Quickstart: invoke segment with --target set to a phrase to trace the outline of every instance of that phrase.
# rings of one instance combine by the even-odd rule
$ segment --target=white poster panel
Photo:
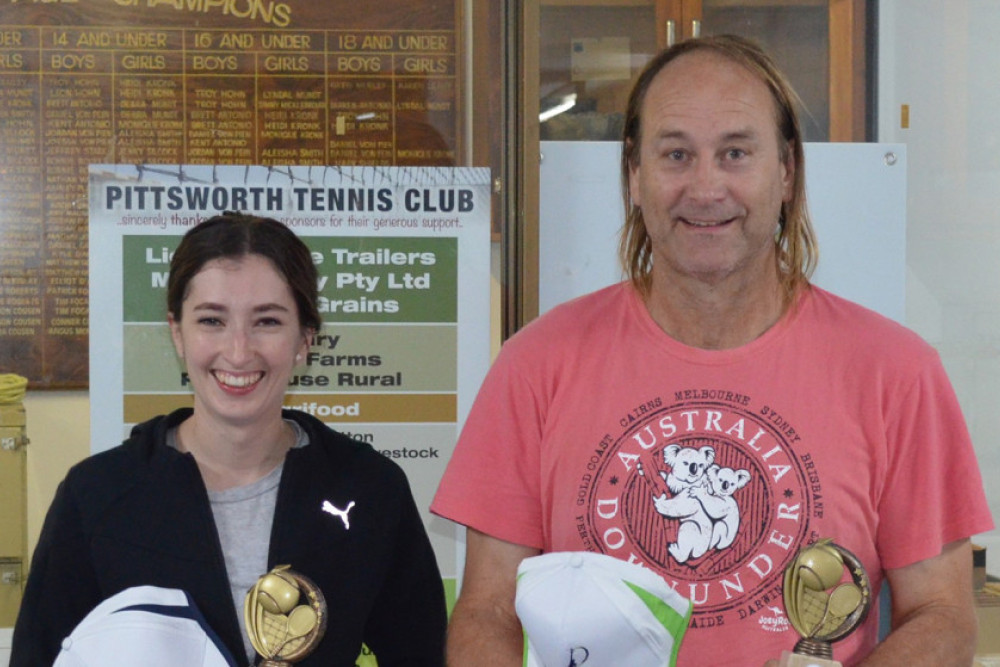
[[[901,323],[905,315],[906,146],[902,144],[805,143],[807,199],[820,250],[820,262],[812,282],[830,291],[868,307]],[[623,221],[620,169],[620,142],[542,142],[539,249],[539,300],[541,312],[567,300],[623,279],[617,256],[618,235]]]
[[[92,452],[118,445],[134,424],[192,402],[187,378],[172,346],[166,321],[166,283],[170,259],[182,235],[199,221],[230,209],[278,219],[292,228],[310,247],[319,276],[320,310],[325,322],[303,363],[294,370],[285,406],[308,412],[397,461],[406,471],[446,579],[455,573],[455,530],[440,520],[432,520],[427,510],[465,417],[489,364],[490,170],[477,168],[136,165],[91,165],[90,170],[90,377]]]

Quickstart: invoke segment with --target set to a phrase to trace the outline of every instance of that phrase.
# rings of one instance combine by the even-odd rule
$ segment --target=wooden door
[[[507,222],[516,226],[518,245],[508,245],[509,266],[518,266],[517,276],[508,270],[506,280],[521,279],[514,307],[519,314],[504,331],[508,335],[535,316],[537,300],[537,258],[538,178],[538,140],[617,140],[631,82],[651,56],[674,41],[724,32],[738,33],[761,43],[776,59],[804,101],[801,113],[806,141],[867,141],[875,131],[868,109],[868,10],[874,0],[526,0],[515,3],[520,20],[519,72],[524,73],[515,86],[519,92],[516,141],[508,141],[506,152],[520,169]],[[545,115],[570,98],[575,103],[553,117]],[[798,26],[815,25],[809,33]]]
[[[804,102],[804,124],[807,141],[865,141],[869,136],[866,94],[867,64],[866,34],[867,0],[656,0],[658,42],[663,46],[688,38],[725,32],[741,34],[762,43],[789,77]]]

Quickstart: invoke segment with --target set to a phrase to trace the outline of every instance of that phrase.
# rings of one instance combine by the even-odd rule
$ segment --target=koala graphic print
[[[781,577],[790,546],[808,539],[808,518],[822,503],[814,492],[806,465],[795,456],[789,435],[795,431],[773,410],[754,407],[750,398],[734,391],[708,389],[684,392],[675,403],[656,397],[629,411],[620,421],[626,428],[604,439],[580,479],[578,505],[582,502],[577,529],[590,548],[607,553],[629,552],[630,558],[658,571],[696,605],[693,627],[733,616],[736,620],[781,601]]]
[[[664,493],[652,500],[661,516],[680,520],[677,541],[667,549],[678,562],[703,556],[709,548],[726,548],[734,541],[739,523],[739,508],[732,496],[735,491],[747,484],[751,477],[748,471],[722,468],[712,463],[716,454],[711,446],[704,446],[697,450],[674,444],[663,449],[664,463],[670,467],[671,473],[659,472],[672,496]],[[637,473],[644,474],[640,462],[637,466]]]

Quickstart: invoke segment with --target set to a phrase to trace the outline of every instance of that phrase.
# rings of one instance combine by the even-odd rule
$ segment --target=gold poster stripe
[[[140,423],[160,414],[165,414],[182,407],[191,407],[193,403],[193,395],[189,394],[166,395],[162,394],[152,395],[127,395],[123,396],[124,420],[126,424]]]
[[[334,421],[338,423],[454,423],[457,419],[457,396],[452,393],[440,394],[338,394],[334,395],[290,394],[285,397],[285,406],[301,410],[326,421]],[[191,407],[194,398],[188,394],[167,395],[163,394],[131,394],[124,396],[124,423],[139,423],[160,414],[164,414],[181,407]]]
[[[366,423],[427,422],[455,422],[457,418],[457,398],[455,393],[441,394],[338,394],[334,395],[288,394],[285,398],[285,405],[312,414],[320,419],[346,423],[362,422]]]

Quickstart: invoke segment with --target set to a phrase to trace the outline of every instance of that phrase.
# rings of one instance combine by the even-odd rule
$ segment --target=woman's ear
[[[170,330],[172,340],[177,354],[180,359],[184,360],[183,342],[180,329],[180,323],[178,319],[174,317],[173,312],[168,312],[167,319]]]
[[[301,363],[311,346],[316,332],[314,329],[308,328],[303,329],[303,339],[300,347],[296,354],[295,358],[296,364]]]

